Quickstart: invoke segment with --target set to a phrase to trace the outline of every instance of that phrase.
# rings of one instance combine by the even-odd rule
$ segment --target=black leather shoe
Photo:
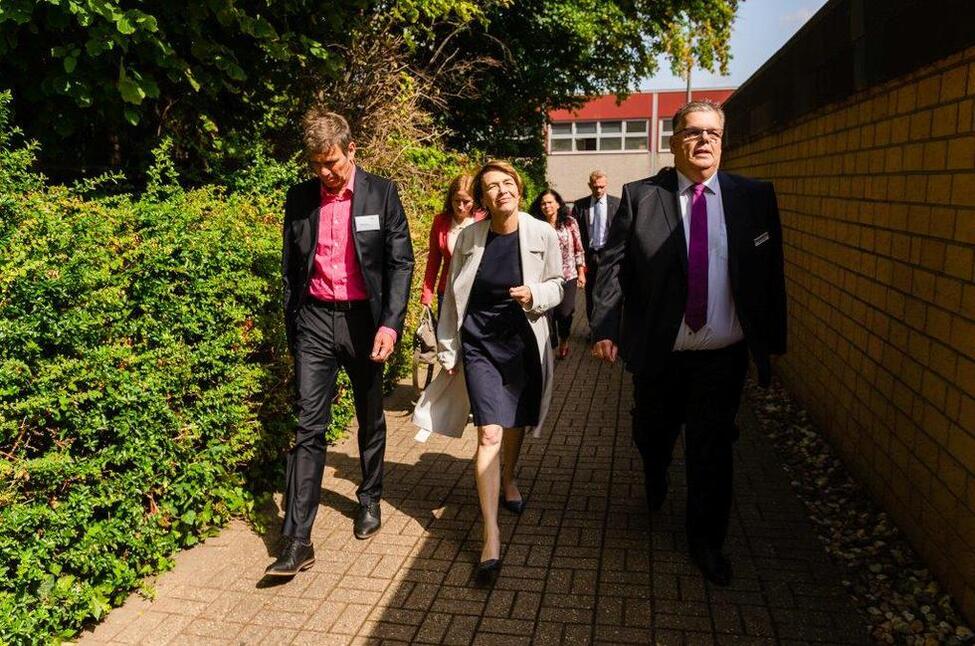
[[[515,514],[520,515],[523,511],[525,505],[523,499],[513,500],[509,500],[505,499],[503,493],[500,498],[500,503],[503,508]]]
[[[667,496],[669,489],[669,477],[666,471],[655,473],[651,471],[645,471],[645,487],[647,502],[651,511],[658,511],[662,508]]]
[[[732,570],[730,562],[718,549],[710,548],[705,548],[692,549],[691,554],[692,559],[707,580],[718,586],[728,586],[732,579]]]
[[[479,564],[475,572],[474,579],[475,584],[480,587],[489,587],[494,585],[500,572],[501,566],[501,559],[490,559]]]
[[[367,505],[360,505],[354,523],[354,536],[358,539],[366,539],[378,531],[381,526],[381,514],[379,502],[372,502]]]
[[[283,547],[279,556],[265,571],[265,575],[283,577],[294,577],[298,572],[311,568],[315,561],[314,549],[312,544],[299,541],[290,537],[286,537]]]

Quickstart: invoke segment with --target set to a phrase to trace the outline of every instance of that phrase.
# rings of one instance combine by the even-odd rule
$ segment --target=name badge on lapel
[[[372,215],[357,216],[354,218],[355,222],[355,227],[357,232],[370,231],[378,231],[380,228],[379,214],[370,214]]]
[[[769,240],[769,236],[768,232],[765,232],[760,235],[754,239],[754,246],[759,246]]]

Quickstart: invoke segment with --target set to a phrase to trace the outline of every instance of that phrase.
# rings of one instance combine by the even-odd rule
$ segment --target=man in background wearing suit
[[[730,563],[721,550],[727,533],[732,499],[732,446],[738,435],[735,422],[751,353],[761,385],[770,381],[770,355],[786,352],[786,309],[782,233],[775,194],[771,185],[718,171],[725,118],[718,104],[698,100],[682,107],[674,117],[675,131],[669,142],[677,167],[625,186],[620,206],[599,259],[602,266],[595,290],[593,355],[611,362],[621,355],[634,382],[633,437],[644,462],[647,503],[654,512],[662,507],[668,487],[667,471],[676,439],[684,426],[687,491],[686,530],[691,556],[706,578],[718,585],[728,585],[732,576]]]
[[[620,204],[619,197],[607,195],[608,180],[605,171],[595,170],[590,173],[588,185],[592,195],[577,200],[573,206],[572,215],[579,225],[583,247],[585,251],[586,270],[586,283],[585,287],[587,320],[592,326],[593,288],[598,274],[597,252],[604,246],[611,222]]]
[[[355,166],[355,148],[347,121],[340,115],[315,108],[304,116],[304,145],[313,178],[294,186],[287,194],[283,238],[283,273],[286,329],[295,367],[298,424],[295,443],[288,456],[283,550],[265,574],[290,577],[314,564],[311,530],[320,500],[325,458],[325,436],[339,368],[344,368],[351,382],[359,427],[358,436],[362,482],[357,491],[359,506],[354,522],[354,537],[364,540],[381,527],[380,505],[386,435],[382,398],[383,367],[402,331],[414,260],[407,222],[395,184]]]

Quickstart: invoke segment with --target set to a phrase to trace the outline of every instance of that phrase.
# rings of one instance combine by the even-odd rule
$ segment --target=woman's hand
[[[531,291],[529,287],[525,285],[509,288],[509,295],[525,309],[527,310],[531,308],[533,300]]]
[[[585,267],[581,265],[577,267],[578,276],[577,279],[577,284],[578,288],[584,288],[586,284]]]

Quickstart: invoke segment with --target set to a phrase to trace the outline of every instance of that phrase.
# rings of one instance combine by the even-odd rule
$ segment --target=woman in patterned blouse
[[[549,311],[552,345],[558,345],[558,358],[566,358],[569,350],[568,341],[574,310],[577,289],[585,288],[585,253],[582,244],[578,224],[569,212],[562,197],[554,189],[544,189],[531,205],[529,212],[536,218],[547,222],[555,228],[560,243],[564,284],[564,296],[560,306]]]

